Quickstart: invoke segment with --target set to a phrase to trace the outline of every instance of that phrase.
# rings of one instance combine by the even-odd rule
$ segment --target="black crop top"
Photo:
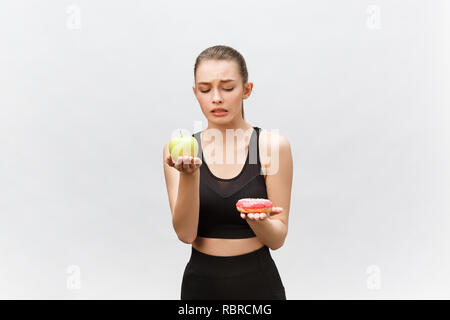
[[[202,161],[200,168],[200,184],[199,189],[200,201],[198,231],[197,235],[203,237],[232,239],[233,238],[250,238],[256,236],[246,220],[242,219],[239,212],[236,208],[236,202],[242,198],[267,198],[266,186],[264,177],[260,162],[259,151],[259,141],[260,127],[253,127],[246,160],[242,170],[237,176],[229,179],[223,179],[215,176],[210,170],[207,164],[204,160],[200,137],[201,131],[191,135],[196,138],[199,146],[198,156]]]

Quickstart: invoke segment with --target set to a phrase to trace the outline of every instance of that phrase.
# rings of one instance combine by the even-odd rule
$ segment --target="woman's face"
[[[204,60],[199,65],[196,72],[196,85],[193,89],[201,107],[202,111],[209,121],[223,124],[241,118],[242,120],[242,112],[241,110],[242,100],[247,98],[250,94],[253,84],[248,82],[244,87],[242,81],[238,65],[235,61],[219,60]],[[216,108],[221,108],[227,111],[221,117],[219,113],[212,111]]]

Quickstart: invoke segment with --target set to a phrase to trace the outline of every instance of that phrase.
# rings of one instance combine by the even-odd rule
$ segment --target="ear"
[[[195,95],[196,95],[196,89],[194,85],[192,88]]]
[[[244,89],[243,98],[246,99],[249,97],[252,91],[253,87],[253,83],[252,82],[248,82],[244,85]]]

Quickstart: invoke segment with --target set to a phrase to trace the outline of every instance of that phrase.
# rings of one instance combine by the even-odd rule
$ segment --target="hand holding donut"
[[[270,216],[281,213],[283,210],[283,208],[281,207],[273,207],[271,212],[267,213],[249,213],[247,214],[241,213],[241,218],[245,219],[256,220],[264,220],[264,219],[269,217]]]
[[[236,204],[237,210],[241,212],[241,218],[245,219],[247,218],[251,220],[263,220],[271,215],[281,213],[284,209],[281,207],[274,207],[271,201],[267,199],[259,198],[244,198],[239,200]]]
[[[179,156],[176,162],[174,162],[170,153],[169,153],[167,157],[166,158],[166,162],[169,166],[174,168],[178,170],[180,173],[189,174],[193,173],[194,172],[202,165],[202,161],[201,159],[197,157],[187,156]]]

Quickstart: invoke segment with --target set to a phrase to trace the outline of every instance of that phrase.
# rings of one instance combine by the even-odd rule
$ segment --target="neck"
[[[226,135],[226,130],[236,130],[241,129],[245,131],[249,129],[253,127],[252,126],[245,122],[245,120],[241,118],[240,121],[232,122],[224,124],[223,125],[214,123],[208,121],[208,126],[206,129],[206,131],[211,129],[215,129],[220,131],[221,132],[223,137],[227,136]]]

